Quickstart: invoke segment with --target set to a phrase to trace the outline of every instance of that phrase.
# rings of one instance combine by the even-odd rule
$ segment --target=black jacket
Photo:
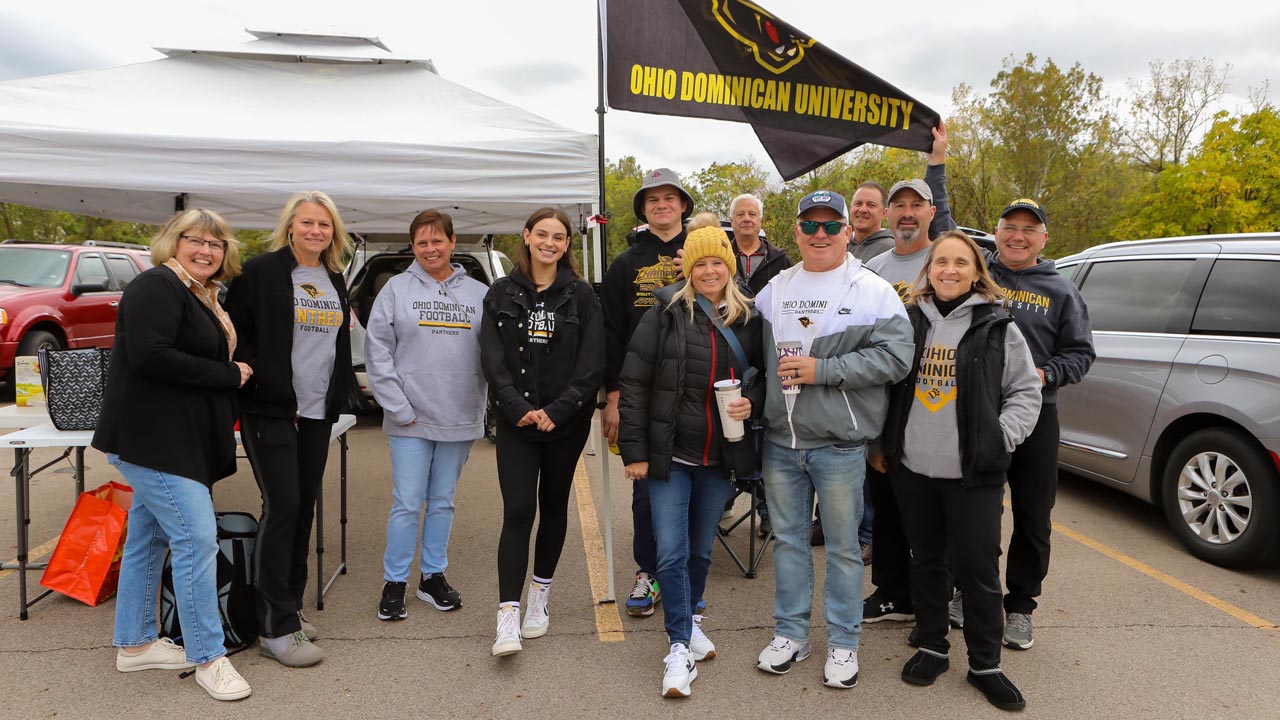
[[[745,371],[733,357],[733,351],[702,310],[695,310],[693,322],[682,302],[669,308],[683,281],[657,292],[658,303],[646,316],[631,340],[621,378],[619,445],[624,463],[649,461],[649,477],[667,480],[673,455],[701,465],[721,464],[724,453],[722,428],[711,383],[728,378],[731,365],[737,378],[743,378]],[[737,323],[731,328],[746,353],[751,366],[763,371],[762,319],[753,305],[748,319]],[[757,419],[763,411],[765,382],[758,380],[743,392],[752,402],[752,416]]]
[[[762,263],[748,279],[745,274],[745,269],[739,256],[736,272],[740,287],[745,285],[749,290],[752,297],[759,293],[772,278],[782,271],[792,266],[792,262],[786,252],[779,248],[770,244],[766,239],[760,238],[761,246],[765,253]],[[735,256],[739,255],[740,251],[736,241],[731,237],[731,243]]]
[[[599,304],[590,286],[562,267],[552,285],[543,293],[544,311],[552,316],[541,321],[550,327],[539,329],[532,327],[538,299],[536,287],[519,269],[495,282],[485,296],[480,339],[482,368],[493,401],[500,411],[499,419],[532,441],[551,440],[592,417],[604,370],[604,329]],[[548,434],[532,426],[515,427],[527,412],[542,408],[557,427]],[[545,347],[534,343],[533,332],[548,332],[550,336]]]
[[[231,283],[226,297],[226,308],[236,327],[238,338],[235,360],[249,364],[255,372],[240,392],[242,410],[274,417],[293,418],[297,413],[297,404],[293,389],[292,352],[294,321],[292,271],[297,263],[291,248],[287,245],[277,250],[257,256],[245,263],[242,274]],[[326,419],[332,422],[347,408],[354,377],[351,361],[350,308],[346,286],[341,273],[329,271],[329,277],[341,301],[343,320],[338,331],[335,362],[326,397]]]
[[[654,292],[675,282],[676,276],[674,261],[677,251],[683,248],[686,237],[685,230],[666,243],[647,229],[637,234],[635,243],[610,263],[603,282],[601,297],[606,337],[606,363],[604,384],[607,391],[619,389],[619,377],[632,335],[646,313],[655,303]]]
[[[113,452],[129,463],[195,480],[209,486],[236,471],[236,445],[234,437],[240,370],[228,357],[228,345],[220,324],[213,315],[168,267],[158,266],[143,272],[128,285],[121,300],[102,411],[91,445],[104,452]]]
[[[956,414],[963,476],[960,482],[966,486],[997,486],[1004,484],[1012,456],[1005,448],[1000,422],[1006,331],[1013,319],[1007,310],[991,305],[980,305],[973,309],[972,324],[958,345],[956,355]],[[911,371],[906,378],[890,387],[889,408],[881,440],[882,449],[889,463],[896,466],[900,463],[906,426],[914,396],[917,377],[930,323],[921,310],[913,304],[906,308],[913,325],[916,348]]]

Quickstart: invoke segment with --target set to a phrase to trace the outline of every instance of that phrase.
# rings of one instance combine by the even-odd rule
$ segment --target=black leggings
[[[534,553],[534,576],[546,579],[553,578],[566,537],[568,501],[576,468],[590,430],[590,421],[581,421],[560,438],[549,442],[532,442],[503,419],[497,423],[496,459],[503,504],[503,526],[498,548],[499,602],[519,602],[526,579],[529,541],[536,514],[541,514]]]
[[[325,472],[332,422],[303,418],[297,421],[245,412],[241,418],[242,442],[261,492],[263,506],[255,549],[255,573],[257,581],[257,610],[260,635],[270,638],[286,636],[301,629],[298,617],[307,580],[307,559],[317,493]]]

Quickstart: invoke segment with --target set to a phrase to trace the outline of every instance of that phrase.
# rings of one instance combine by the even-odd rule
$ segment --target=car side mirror
[[[98,282],[96,283],[77,283],[72,285],[71,294],[78,296],[86,293],[99,292],[104,292],[108,290],[108,285],[104,282]]]

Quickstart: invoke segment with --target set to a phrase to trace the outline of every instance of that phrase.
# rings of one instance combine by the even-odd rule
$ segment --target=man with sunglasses
[[[1059,438],[1057,404],[1058,388],[1081,381],[1096,358],[1086,304],[1073,283],[1058,273],[1052,260],[1038,258],[1048,242],[1047,217],[1041,205],[1033,199],[1016,199],[1002,211],[995,232],[997,252],[986,257],[992,277],[1007,292],[1014,321],[1026,339],[1042,383],[1042,406],[1035,430],[1014,450],[1007,474],[1013,523],[1013,530],[1006,561],[1005,629],[1002,642],[1011,649],[1025,650],[1033,647],[1032,616],[1050,560],[1051,511],[1055,503]],[[957,592],[952,601],[953,618],[963,602]]]
[[[887,407],[886,387],[908,373],[914,350],[912,327],[893,288],[846,252],[851,232],[844,197],[831,191],[806,194],[798,206],[795,236],[803,262],[778,274],[755,298],[765,324],[766,389],[765,420],[768,427],[763,455],[764,482],[770,502],[775,536],[775,635],[758,657],[758,669],[780,675],[810,654],[809,633],[812,609],[813,561],[808,537],[814,494],[820,499],[827,531],[824,601],[828,654],[822,681],[833,688],[852,688],[856,683],[863,607],[859,601],[863,572],[857,533],[862,511],[866,443],[879,434]]]

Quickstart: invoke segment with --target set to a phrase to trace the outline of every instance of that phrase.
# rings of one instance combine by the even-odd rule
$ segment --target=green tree
[[[1267,105],[1251,113],[1235,118],[1219,113],[1199,148],[1190,155],[1185,165],[1167,168],[1159,177],[1155,191],[1135,196],[1130,203],[1130,214],[1116,223],[1112,233],[1119,239],[1239,232],[1270,231],[1280,227],[1280,118],[1274,106]]]
[[[1114,147],[1114,116],[1107,110],[1100,77],[1085,71],[1079,63],[1065,70],[1048,58],[1042,64],[1030,53],[1020,60],[1010,57],[991,83],[992,91],[984,98],[962,85],[955,93],[956,116],[947,120],[951,140],[949,173],[952,183],[953,211],[959,223],[990,229],[1001,207],[1017,197],[1033,197],[1046,206],[1051,226],[1051,239],[1046,253],[1052,256],[1073,252],[1106,239],[1106,229],[1124,207],[1124,197],[1134,188],[1134,174]]]
[[[712,164],[691,174],[684,183],[694,198],[696,211],[713,211],[723,219],[728,219],[731,200],[744,192],[763,197],[768,191],[769,173],[752,158],[743,161]]]

